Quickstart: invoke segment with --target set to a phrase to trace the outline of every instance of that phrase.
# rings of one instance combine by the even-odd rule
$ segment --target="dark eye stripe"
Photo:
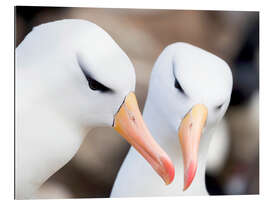
[[[97,81],[91,77],[90,76],[86,76],[86,78],[88,81],[89,86],[92,90],[96,91],[97,90],[103,92],[108,92],[112,91],[111,89],[105,86]]]
[[[221,105],[216,106],[216,110],[220,110],[222,108],[223,104],[219,104]]]
[[[175,71],[175,65],[174,61],[172,61],[173,75],[175,79],[175,83],[174,84],[175,88],[177,89],[183,94],[187,96],[185,92],[176,78]]]
[[[79,65],[82,71],[88,82],[89,87],[93,90],[95,91],[108,92],[113,92],[113,90],[107,87],[96,80],[87,72],[85,70],[79,62]]]
[[[175,80],[175,85],[174,83],[176,89],[177,88],[181,93],[185,94],[184,90],[183,89],[177,80],[176,78]]]

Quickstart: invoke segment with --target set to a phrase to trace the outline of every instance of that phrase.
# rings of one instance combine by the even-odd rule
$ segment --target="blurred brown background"
[[[109,33],[130,58],[134,65],[137,79],[136,88],[136,94],[142,111],[146,97],[150,74],[154,63],[161,51],[169,44],[180,41],[187,42],[207,50],[226,60],[232,69],[234,80],[234,85],[231,103],[222,126],[218,130],[217,135],[222,134],[222,136],[215,136],[210,153],[216,149],[218,143],[227,143],[217,157],[212,157],[209,163],[209,168],[206,178],[206,182],[209,193],[214,195],[235,194],[259,194],[259,188],[259,60],[259,12],[225,11],[160,10],[122,9],[96,8],[67,8],[45,7],[25,7],[21,6],[15,8],[16,16],[16,30],[15,37],[17,46],[31,30],[34,26],[55,20],[72,18],[77,19],[85,19],[95,23]],[[120,166],[129,148],[128,144],[113,130],[109,128],[100,128],[94,130],[87,138],[74,158],[46,182],[40,189],[35,198],[68,198],[91,197],[108,197]]]

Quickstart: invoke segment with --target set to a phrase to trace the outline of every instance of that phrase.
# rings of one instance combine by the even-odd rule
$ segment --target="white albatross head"
[[[184,191],[188,188],[192,182],[197,170],[199,143],[201,139],[209,139],[201,134],[207,134],[224,115],[229,105],[232,88],[232,76],[230,68],[222,59],[204,50],[186,43],[175,43],[165,48],[157,60],[153,69],[151,77],[148,97],[152,102],[158,112],[175,134],[179,136],[184,166]]]
[[[133,146],[151,165],[167,184],[172,181],[174,173],[174,168],[168,156],[159,146],[151,136],[142,118],[134,92],[135,88],[135,74],[133,66],[129,58],[107,33],[95,24],[82,20],[61,20],[37,26],[24,40],[16,50],[16,61],[18,68],[17,73],[23,75],[22,85],[27,84],[29,80],[36,82],[37,86],[35,87],[29,85],[29,98],[33,92],[40,95],[45,95],[43,98],[43,103],[63,118],[79,125],[85,128],[90,128],[100,126],[111,126]],[[27,93],[24,91],[20,91],[22,95]]]

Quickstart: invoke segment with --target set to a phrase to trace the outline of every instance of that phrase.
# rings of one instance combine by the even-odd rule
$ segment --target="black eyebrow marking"
[[[186,96],[187,96],[187,95],[182,87],[176,77],[175,72],[175,66],[174,61],[172,62],[173,68],[173,75],[175,79],[175,83],[174,84],[175,88],[177,88],[180,92]]]
[[[216,110],[220,110],[224,104],[223,102],[222,104],[221,104],[217,106],[216,105]]]
[[[93,78],[93,77],[89,72],[85,70],[84,66],[80,63],[80,60],[77,60],[78,62],[78,64],[82,71],[84,75],[88,82],[89,87],[93,90],[95,91],[108,92],[113,92],[113,90],[107,87],[99,82]],[[78,59],[78,57],[76,58]]]

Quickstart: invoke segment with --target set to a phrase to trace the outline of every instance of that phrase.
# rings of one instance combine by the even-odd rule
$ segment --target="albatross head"
[[[23,66],[24,70],[20,67],[18,71],[22,70],[25,76],[27,72],[31,72],[29,78],[25,77],[23,83],[36,81],[36,87],[31,84],[29,88],[33,88],[38,88],[37,94],[47,95],[41,100],[64,120],[68,120],[70,125],[75,124],[85,129],[101,126],[111,126],[132,145],[151,165],[167,184],[171,182],[174,176],[174,168],[171,161],[167,155],[154,140],[143,121],[134,92],[135,88],[135,74],[133,66],[130,60],[124,52],[105,31],[96,25],[87,21],[81,20],[62,20],[37,26],[25,39],[16,50],[17,60],[17,64]]]
[[[161,115],[165,118],[170,128],[179,136],[184,166],[184,191],[188,188],[192,182],[197,170],[199,148],[200,140],[209,139],[207,135],[211,129],[215,126],[217,122],[221,120],[225,113],[229,104],[232,88],[232,75],[229,66],[220,58],[212,54],[197,47],[184,43],[176,43],[167,47],[158,58],[152,73],[149,93],[156,92],[155,103],[156,107]]]

